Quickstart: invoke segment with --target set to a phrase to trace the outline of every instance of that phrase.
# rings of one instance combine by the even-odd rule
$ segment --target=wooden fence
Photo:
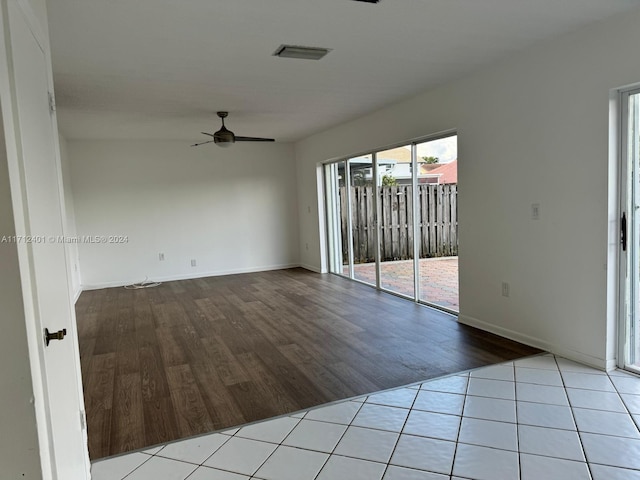
[[[417,191],[419,208],[416,216],[413,215],[413,187],[404,185],[379,187],[377,200],[381,214],[380,223],[380,252],[382,261],[403,260],[413,258],[413,247],[414,235],[413,222],[415,218],[418,223],[419,245],[419,258],[446,256],[454,256],[458,255],[457,192],[457,184],[449,185],[419,185]],[[354,252],[354,263],[366,263],[375,261],[375,213],[373,197],[376,188],[370,186],[356,186],[351,188],[351,203]],[[341,222],[343,245],[343,261],[348,259],[347,242],[347,208],[345,187],[340,188]]]

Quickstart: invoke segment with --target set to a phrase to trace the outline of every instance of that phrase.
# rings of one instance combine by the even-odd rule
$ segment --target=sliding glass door
[[[351,222],[353,261],[353,273],[352,278],[376,286],[376,227],[375,194],[375,172],[372,155],[348,159],[349,171],[349,191],[350,203],[349,214]]]
[[[640,373],[640,207],[640,89],[621,93],[622,128],[621,155],[622,160],[621,171],[622,175],[621,190],[621,217],[620,221],[621,233],[621,293],[619,355],[620,366]]]
[[[419,250],[420,266],[419,278],[420,284],[419,301],[457,311],[459,310],[458,273],[457,168],[457,136],[450,136],[418,143],[416,146],[418,162],[417,211],[416,215],[419,220]]]
[[[458,312],[457,136],[449,136],[411,143],[327,164],[324,168],[327,212],[329,271],[373,286],[377,288],[452,312]]]
[[[347,166],[345,160],[336,163],[326,164],[324,170],[327,225],[329,260],[329,272],[351,277],[349,270],[350,261],[350,238],[348,230],[347,211],[348,202],[346,186]]]
[[[415,299],[413,200],[412,171],[412,145],[408,145],[375,153],[378,169],[378,197],[379,241],[380,263],[380,288]]]

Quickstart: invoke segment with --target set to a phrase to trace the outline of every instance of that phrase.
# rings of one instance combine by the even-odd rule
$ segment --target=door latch
[[[56,332],[52,333],[49,332],[48,328],[45,328],[45,345],[48,347],[51,340],[63,340],[67,333],[67,330],[65,329],[60,330]]]

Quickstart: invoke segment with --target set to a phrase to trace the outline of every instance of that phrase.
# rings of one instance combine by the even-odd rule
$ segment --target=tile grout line
[[[210,458],[227,443],[235,436],[231,435],[225,435],[219,432],[218,432],[200,436],[203,437],[217,435],[223,435],[227,437],[221,445],[215,448],[213,452],[205,458],[205,460],[201,463],[195,463],[180,459],[173,458],[160,455],[160,453],[168,444],[163,445],[161,449],[157,453],[153,454],[147,454],[149,457],[149,459],[142,463],[146,463],[155,457],[158,457],[165,460],[191,465],[197,467],[183,480],[188,480],[198,469],[202,467],[209,468],[213,468],[205,465],[205,462]],[[132,471],[125,477],[121,480],[124,480],[134,472]],[[134,471],[142,466],[142,464],[134,470]],[[173,444],[181,442],[180,441],[176,442],[172,442]],[[230,473],[236,473],[235,471]],[[145,453],[143,452],[137,452],[140,453]],[[226,470],[218,469],[224,471]]]
[[[350,421],[346,426],[347,427],[333,448],[329,453],[327,458],[321,467],[318,472],[314,477],[314,480],[317,480],[320,475],[333,455],[337,447],[344,437],[349,428],[352,424],[358,414],[362,409],[370,395],[367,395],[364,401],[360,405],[360,406]],[[329,422],[322,422],[325,423],[331,423]]]
[[[629,408],[617,386],[613,380],[612,380],[610,375],[607,372],[607,376],[613,387],[626,412],[631,419],[637,430],[640,432],[640,428],[634,418],[633,415],[629,409]]]
[[[149,458],[147,459],[139,465],[133,470],[127,474],[123,477],[122,476],[122,480],[126,480],[126,478],[130,477],[134,472],[138,470],[145,464],[149,462],[150,462],[153,457],[154,456],[149,456]],[[187,462],[180,462],[183,463],[189,463]],[[197,465],[196,468],[198,468]]]
[[[520,446],[520,425],[518,413],[517,385],[516,368],[516,360],[513,363],[513,374],[514,382],[513,386],[514,390],[514,405],[515,411],[516,441],[517,455],[518,465],[518,471],[519,477],[521,480],[523,475],[522,470],[522,462]]]
[[[152,458],[151,456],[143,462],[128,473],[123,477],[122,476],[121,480],[124,480],[141,467],[151,459]]]
[[[262,443],[266,443],[272,445],[276,445],[275,449],[270,453],[267,457],[253,472],[253,473],[248,475],[250,479],[253,479],[256,473],[262,468],[278,449],[284,441],[303,419],[290,416],[285,417],[279,417],[283,419],[286,418],[293,418],[297,420],[295,425],[292,428],[290,432],[286,434],[284,438],[279,443],[269,442],[263,440],[259,440],[238,436],[237,438],[241,439],[257,441]],[[232,436],[235,438],[237,433],[241,432],[242,428],[241,428]],[[265,423],[269,421],[269,420],[265,422],[259,422],[256,424]],[[239,472],[231,472],[243,475]]]
[[[585,462],[590,478],[593,479],[593,474],[591,468],[584,445],[582,437],[581,432],[578,427],[578,424],[575,417],[574,408],[568,394],[564,376],[563,374],[563,370],[561,369],[556,356],[554,355],[554,359],[556,363],[561,379],[567,401],[569,405],[570,412],[576,428],[576,432],[585,461]]]
[[[472,395],[468,395],[471,379],[471,372],[468,372],[466,379],[466,386],[465,388],[463,405],[460,417],[460,422],[455,442],[454,451],[452,458],[452,462],[449,475],[452,477],[458,450],[459,441],[462,428],[462,421],[464,418],[464,411],[466,407],[468,397]]]
[[[234,432],[234,435],[226,435],[228,438],[208,456],[205,459],[185,480],[187,480],[199,469],[204,466],[204,467],[209,468],[204,463],[208,460],[225,445],[233,438],[235,434]],[[221,433],[214,433],[213,435],[219,434],[222,435]],[[164,447],[158,452],[159,454],[164,448]],[[162,457],[165,458],[167,457]]]
[[[402,427],[398,433],[398,437],[395,443],[385,467],[380,480],[382,480],[386,474],[391,464],[391,461],[396,450],[399,442],[402,437],[403,432],[410,416],[413,411],[413,407],[415,404],[419,395],[422,390],[421,387],[426,382],[420,383],[420,388],[416,391],[415,395],[410,407],[409,406],[409,411],[405,420]]]

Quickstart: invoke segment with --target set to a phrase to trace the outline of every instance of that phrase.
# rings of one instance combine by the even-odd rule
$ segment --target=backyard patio
[[[459,311],[458,285],[458,256],[448,257],[425,258],[419,260],[420,270],[420,300],[438,305],[454,311]],[[381,287],[388,290],[414,297],[413,278],[413,260],[384,262],[381,265]],[[375,263],[354,264],[354,275],[356,279],[375,285],[376,280]]]

